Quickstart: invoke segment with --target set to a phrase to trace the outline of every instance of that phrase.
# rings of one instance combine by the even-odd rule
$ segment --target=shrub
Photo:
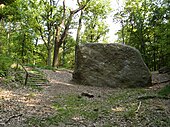
[[[5,77],[3,76],[7,76],[8,73],[11,65],[12,63],[12,59],[11,58],[6,56],[0,55],[0,76]]]

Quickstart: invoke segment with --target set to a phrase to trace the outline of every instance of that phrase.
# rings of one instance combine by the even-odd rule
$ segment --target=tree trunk
[[[10,47],[11,43],[10,45],[11,41],[11,24],[9,24],[8,29],[9,27],[7,34],[7,49],[8,47],[7,55],[10,56],[11,54],[11,45]]]
[[[51,66],[51,48],[49,46],[48,51],[47,64],[49,66]]]
[[[48,42],[47,46],[48,44],[47,48],[48,52],[47,63],[48,66],[51,66],[51,55],[52,51],[51,42],[51,33],[49,28],[48,32],[49,31],[48,38]]]
[[[55,38],[54,48],[54,52],[53,63],[53,67],[57,67],[59,64],[59,51],[60,47],[64,41],[66,37],[67,33],[69,29],[69,25],[70,26],[73,15],[71,12],[70,15],[65,27],[65,28],[61,36],[60,38],[60,36],[61,26],[57,27],[56,32],[56,38],[55,36],[56,40]]]
[[[78,63],[77,62],[77,54],[76,56],[77,52],[77,48],[79,44],[80,40],[80,33],[82,26],[82,20],[83,14],[83,10],[81,10],[81,12],[79,20],[79,24],[77,25],[79,25],[77,31],[76,41],[75,52],[75,63]],[[77,64],[75,64],[75,65],[76,65]],[[75,68],[76,68],[76,67],[75,66]]]
[[[59,41],[55,42],[54,47],[54,54],[53,63],[53,67],[57,67],[59,64],[59,56],[58,58],[59,54],[59,49],[60,47],[58,42]]]
[[[82,26],[82,20],[83,14],[83,10],[81,10],[81,14],[80,14],[78,27],[77,32],[76,41],[76,45],[78,45],[80,40],[80,33]]]
[[[62,64],[64,67],[65,61],[66,49],[66,41],[63,42],[63,47],[62,60]]]
[[[25,61],[24,58],[25,54],[25,50],[24,52],[25,48],[25,41],[26,37],[25,36],[27,35],[24,34],[22,42],[22,48],[21,52],[22,56],[22,63],[26,62]]]
[[[123,41],[122,44],[125,44],[124,31],[124,25],[123,20],[121,20],[122,30],[121,29],[122,37]]]
[[[60,33],[61,31],[62,25],[64,25],[65,18],[66,14],[65,1],[66,0],[63,0],[63,15],[62,19],[61,24],[56,27],[56,34],[54,46],[54,52],[53,63],[53,67],[57,67],[59,64],[59,57],[58,59],[59,55],[59,49],[63,42],[64,42],[68,32],[70,24],[71,24],[72,19],[74,15],[75,14],[82,10],[90,0],[87,0],[87,3],[85,5],[81,6],[78,8],[72,11],[70,9],[70,14],[68,18],[64,29],[62,33]]]

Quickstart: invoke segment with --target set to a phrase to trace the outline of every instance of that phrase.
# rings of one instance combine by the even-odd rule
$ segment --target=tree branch
[[[45,39],[43,35],[42,28],[40,27],[36,27],[37,29],[40,33],[40,35],[43,41],[46,46],[47,47],[48,47],[47,42],[46,43]],[[38,24],[39,24],[37,17],[35,18]]]
[[[87,3],[91,0],[87,0],[86,4],[82,6],[81,6],[78,8],[72,11],[70,9],[70,15],[65,26],[64,32],[62,34],[60,40],[60,45],[59,43],[60,47],[63,41],[66,37],[66,35],[69,29],[69,25],[70,26],[73,15],[77,13],[81,10],[82,10],[86,7]],[[77,0],[78,2],[80,1],[78,0]]]
[[[91,1],[89,0],[87,0],[86,3],[87,4],[81,5],[80,4],[79,0],[77,0],[77,2],[79,6],[80,7],[76,9],[70,12],[70,13],[74,15],[75,14],[79,12],[79,11],[84,9],[88,3],[89,2]]]
[[[81,6],[78,8],[72,11],[69,12],[74,15],[75,14],[79,12],[81,10],[85,8],[86,4],[82,6]]]
[[[80,6],[80,4],[79,0],[77,0],[78,5]]]

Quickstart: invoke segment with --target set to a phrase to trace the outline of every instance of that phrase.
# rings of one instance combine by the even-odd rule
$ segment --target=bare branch
[[[75,14],[79,12],[80,10],[84,9],[86,5],[82,5],[84,6],[81,6],[78,8],[70,12],[71,14]]]
[[[63,11],[63,18],[65,16],[66,8],[65,4],[65,0],[63,0],[63,9],[64,13]]]
[[[66,13],[66,11],[65,0],[63,0],[63,14],[62,19],[60,25],[60,27],[64,26],[65,19]]]
[[[139,110],[141,106],[141,101],[140,101],[136,111],[135,110],[136,114]]]
[[[81,6],[78,8],[72,11],[70,11],[70,15],[65,26],[65,28],[61,36],[60,40],[60,44],[58,45],[61,45],[63,41],[66,37],[67,33],[69,29],[69,25],[70,26],[73,15],[84,9],[87,4],[90,0],[87,0],[86,4],[82,6]],[[64,0],[64,1],[65,1],[66,0]]]
[[[58,6],[59,0],[58,0],[56,4],[56,6]]]
[[[40,35],[46,47],[48,47],[47,42],[46,43],[45,39],[43,35],[42,28],[40,27],[36,27],[37,29],[40,33]],[[39,24],[38,19],[37,17],[35,18],[38,24]]]
[[[77,0],[78,5],[80,6],[80,2],[81,1]]]
[[[86,3],[87,4],[81,5],[80,6],[79,0],[77,0],[78,5],[79,3],[79,8],[75,9],[76,10],[71,11],[71,14],[75,14],[79,12],[79,11],[84,9],[86,6],[89,1],[90,3],[90,0],[87,0]]]

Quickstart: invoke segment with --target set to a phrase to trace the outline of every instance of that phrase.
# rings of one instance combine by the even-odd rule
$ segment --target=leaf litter
[[[54,127],[82,127],[104,127],[108,127],[115,126],[119,127],[130,126],[137,126],[141,127],[146,126],[158,126],[162,127],[170,125],[170,99],[155,98],[143,99],[137,99],[143,96],[151,96],[156,95],[161,85],[165,86],[168,83],[160,84],[158,88],[156,85],[150,88],[123,89],[117,88],[117,89],[86,86],[79,85],[71,83],[72,76],[72,72],[66,70],[58,71],[45,70],[41,70],[46,76],[49,81],[49,85],[38,86],[43,88],[41,90],[33,89],[28,87],[14,88],[9,88],[1,84],[0,85],[0,127],[47,127],[45,126]]]

